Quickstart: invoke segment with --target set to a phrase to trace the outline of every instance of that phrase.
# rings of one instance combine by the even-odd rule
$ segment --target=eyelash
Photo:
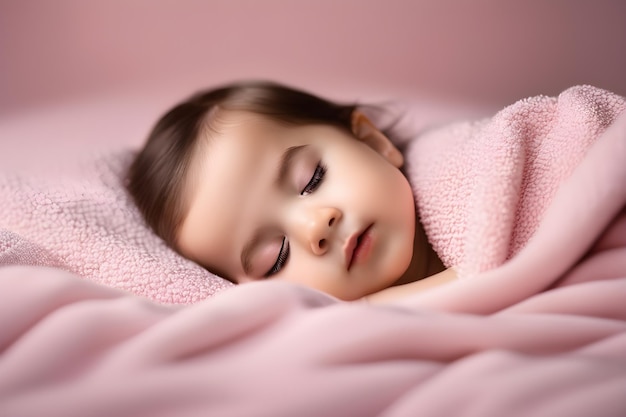
[[[314,172],[310,180],[303,189],[300,194],[304,196],[308,195],[315,191],[320,186],[324,179],[327,169],[325,165],[322,162],[318,163]],[[286,263],[289,257],[290,248],[289,247],[289,242],[284,238],[276,261],[269,271],[265,275],[265,277],[270,277],[280,271]]]
[[[266,278],[271,276],[279,272],[283,267],[287,261],[289,256],[289,242],[284,237],[283,239],[280,251],[276,261],[272,267],[265,275]]]
[[[311,179],[303,189],[301,192],[301,195],[305,196],[311,193],[317,189],[321,184],[324,179],[327,170],[325,165],[322,162],[318,163]]]

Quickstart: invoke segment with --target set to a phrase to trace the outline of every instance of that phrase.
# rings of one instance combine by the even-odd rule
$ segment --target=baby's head
[[[406,272],[412,258],[415,233],[415,210],[411,187],[400,170],[403,163],[402,155],[389,139],[368,120],[354,104],[337,104],[298,90],[267,82],[248,82],[229,85],[197,94],[168,111],[158,122],[130,169],[128,188],[149,226],[175,250],[217,274],[238,283],[271,278],[288,280],[309,286],[346,300],[356,299],[392,285]]]

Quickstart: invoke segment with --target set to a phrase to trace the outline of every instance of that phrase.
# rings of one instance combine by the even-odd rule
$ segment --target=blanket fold
[[[441,287],[415,297],[413,301],[425,307],[486,314],[505,308],[547,289],[573,282],[626,277],[624,258],[623,214],[626,201],[626,117],[624,100],[620,97],[585,85],[567,90],[556,99],[539,98],[523,100],[499,113],[491,120],[449,128],[432,133],[417,141],[408,153],[414,157],[410,170],[422,219],[432,244],[448,265],[455,265],[461,277],[458,283]],[[538,121],[547,120],[548,126],[541,129],[515,129],[517,136],[494,136],[492,124],[501,124],[501,120],[535,118],[537,113],[543,115]],[[499,145],[492,148],[485,145],[500,141],[511,142],[513,147],[534,148],[532,159],[528,150],[513,157]],[[490,149],[483,159],[471,158],[473,166],[467,166],[468,160],[460,157],[457,152],[467,152],[476,147]],[[452,142],[461,149],[448,147]],[[540,131],[547,135],[536,135]]]
[[[0,308],[15,315],[1,314],[0,363],[0,416],[77,416],[127,417],[258,416],[277,417],[358,416],[362,417],[451,416],[614,417],[626,410],[626,328],[623,298],[626,279],[584,284],[591,310],[571,305],[573,286],[541,293],[535,300],[492,316],[427,311],[419,307],[395,308],[340,302],[320,292],[279,281],[246,284],[225,291],[220,295],[191,306],[159,306],[120,291],[82,280],[64,271],[32,267],[0,267]]]

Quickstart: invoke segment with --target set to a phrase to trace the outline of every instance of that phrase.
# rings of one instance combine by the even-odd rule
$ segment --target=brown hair
[[[277,121],[296,125],[327,124],[351,130],[351,115],[359,106],[355,104],[338,104],[297,89],[266,81],[248,81],[230,84],[206,91],[201,91],[175,106],[164,114],[153,128],[144,147],[137,155],[129,169],[127,187],[134,201],[150,227],[171,247],[176,249],[176,235],[184,217],[185,209],[182,196],[194,153],[198,146],[201,130],[210,125],[216,110],[238,110],[256,113]]]

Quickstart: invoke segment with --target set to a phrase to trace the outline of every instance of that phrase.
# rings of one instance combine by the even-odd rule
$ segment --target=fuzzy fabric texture
[[[624,99],[610,92],[590,86],[575,86],[564,91],[557,97],[538,96],[521,100],[503,109],[494,116],[485,120],[453,124],[424,134],[410,143],[406,151],[407,174],[413,186],[420,218],[430,242],[447,267],[455,267],[460,277],[468,277],[501,265],[520,251],[534,234],[561,184],[569,177],[598,137],[626,107]],[[581,195],[581,201],[589,197]]]
[[[0,266],[13,265],[47,266],[56,267],[60,265],[58,261],[40,246],[29,241],[14,233],[7,230],[0,229]]]
[[[145,224],[123,185],[124,173],[133,156],[131,151],[95,156],[60,174],[48,176],[4,173],[0,175],[0,228],[12,233],[2,245],[13,247],[11,258],[5,253],[4,263],[41,265],[59,267],[93,281],[121,289],[167,304],[191,304],[211,296],[234,284],[212,274],[171,250]],[[28,250],[22,254],[20,247]]]

